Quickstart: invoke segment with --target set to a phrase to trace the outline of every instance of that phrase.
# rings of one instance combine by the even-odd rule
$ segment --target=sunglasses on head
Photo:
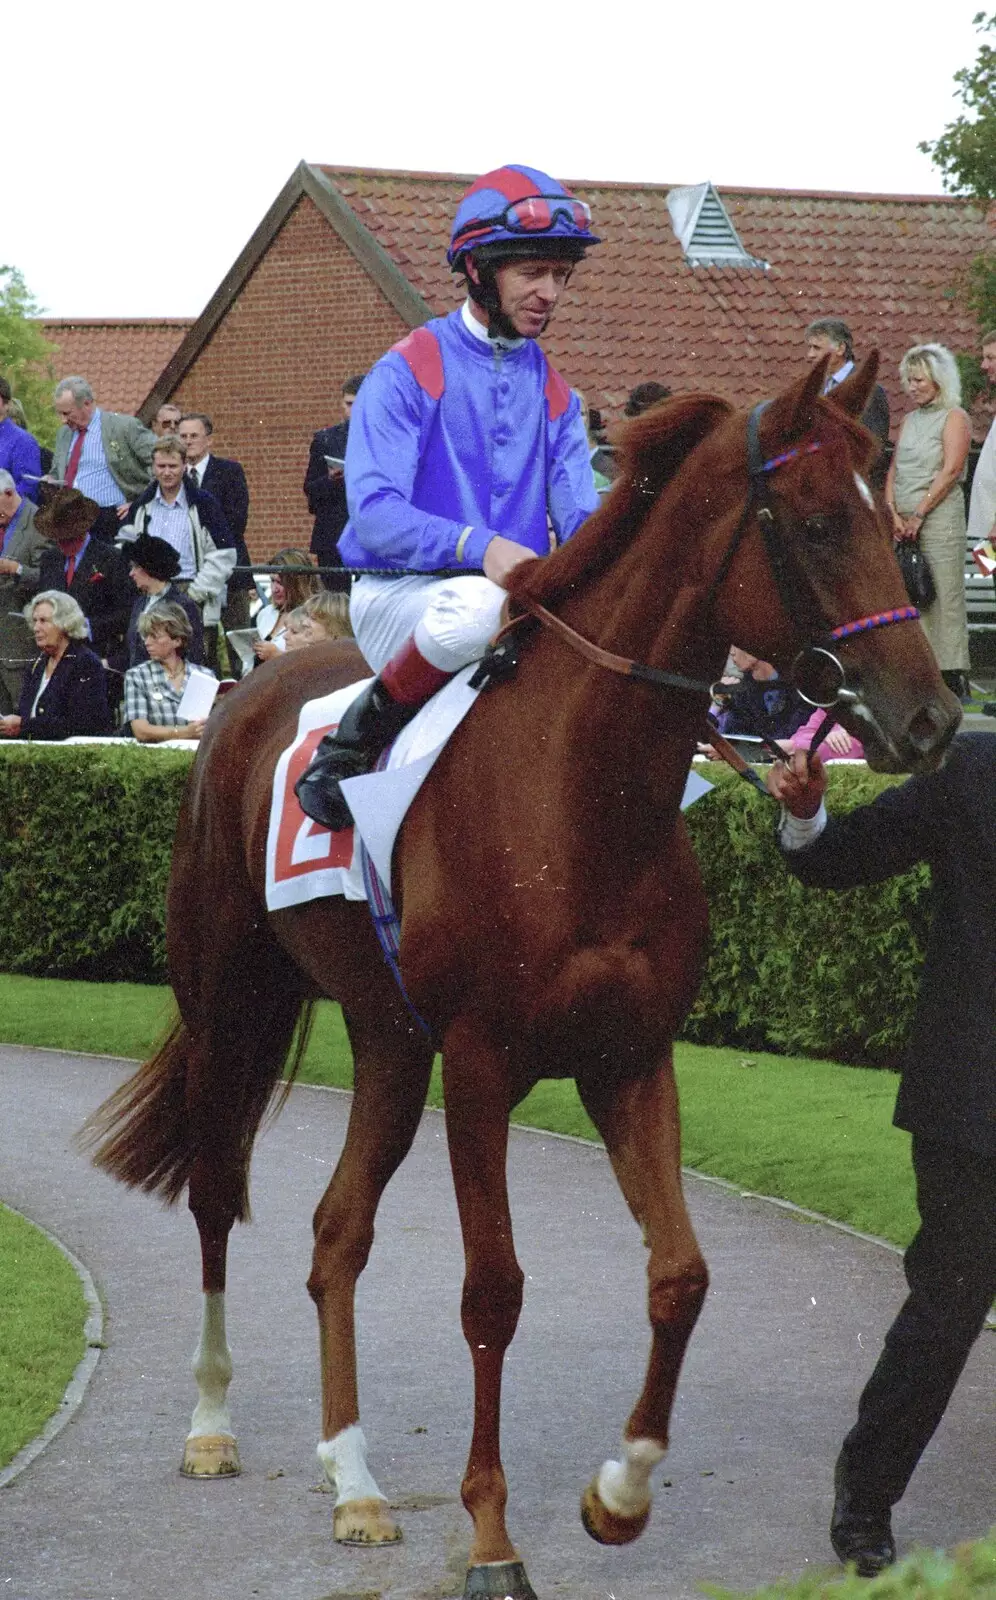
[[[486,218],[474,219],[461,234],[459,242],[463,244],[475,235],[485,233],[496,227],[502,227],[511,232],[544,232],[550,230],[558,216],[568,219],[579,231],[588,231],[591,221],[591,209],[586,203],[569,196],[539,196],[527,197],[509,204],[501,214]]]

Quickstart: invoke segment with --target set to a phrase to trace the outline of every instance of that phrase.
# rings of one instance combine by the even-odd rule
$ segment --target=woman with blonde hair
[[[963,699],[968,695],[969,650],[964,585],[966,546],[966,516],[963,489],[972,425],[961,403],[960,377],[953,353],[941,344],[929,343],[911,347],[900,362],[900,378],[915,407],[904,419],[886,480],[885,499],[892,521],[895,541],[918,540],[930,567],[936,592],[934,603],[922,610],[922,623],[946,684]]]
[[[348,594],[329,591],[323,588],[320,593],[311,596],[288,616],[286,628],[286,649],[291,650],[312,643],[338,639],[353,639],[353,634],[349,616]]]
[[[285,633],[289,614],[323,589],[318,573],[291,572],[285,575],[271,574],[271,600],[256,615],[255,624],[259,637],[253,644],[254,653],[260,662],[272,659],[286,648]],[[312,567],[311,557],[303,551],[289,547],[279,551],[272,559],[272,566]]]

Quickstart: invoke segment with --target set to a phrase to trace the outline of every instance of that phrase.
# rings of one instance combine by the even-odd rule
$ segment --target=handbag
[[[915,605],[921,609],[929,608],[936,599],[936,588],[932,572],[927,558],[918,541],[905,539],[894,543],[894,549],[909,599]]]

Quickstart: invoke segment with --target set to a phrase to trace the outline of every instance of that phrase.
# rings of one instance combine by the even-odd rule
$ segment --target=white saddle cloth
[[[277,910],[323,896],[341,894],[356,901],[366,899],[355,840],[361,836],[381,880],[390,887],[393,845],[406,812],[450,736],[473,705],[480,691],[468,686],[477,664],[461,670],[422,708],[395,741],[384,770],[344,781],[342,788],[354,817],[355,827],[335,834],[304,816],[293,790],[323,735],[336,729],[347,706],[370,682],[369,678],[306,704],[301,708],[296,738],[276,763],[266,857],[266,902],[268,910]]]

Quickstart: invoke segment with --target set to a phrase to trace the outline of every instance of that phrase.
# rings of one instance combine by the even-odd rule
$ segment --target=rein
[[[785,614],[794,621],[802,616],[811,638],[794,660],[789,679],[794,682],[805,663],[829,664],[840,679],[828,700],[814,699],[795,683],[797,691],[806,703],[827,712],[811,743],[812,754],[836,720],[833,710],[840,705],[860,703],[859,693],[847,687],[846,669],[831,646],[864,632],[919,618],[919,610],[913,605],[876,612],[828,629],[808,586],[800,583],[786,550],[776,507],[769,490],[769,476],[789,462],[822,449],[820,440],[811,440],[765,461],[760,446],[760,418],[769,402],[757,404],[748,416],[747,439],[749,489],[737,526],[706,592],[705,609],[710,609],[744,539],[754,511],[763,536],[767,558]],[[533,598],[522,595],[514,600],[520,611],[502,625],[489,648],[493,648],[530,617],[592,664],[655,688],[672,689],[711,696],[712,684],[610,652],[590,641]],[[710,723],[704,737],[724,760],[762,792],[767,792],[757,775]],[[763,741],[780,759],[783,753],[769,740]]]

